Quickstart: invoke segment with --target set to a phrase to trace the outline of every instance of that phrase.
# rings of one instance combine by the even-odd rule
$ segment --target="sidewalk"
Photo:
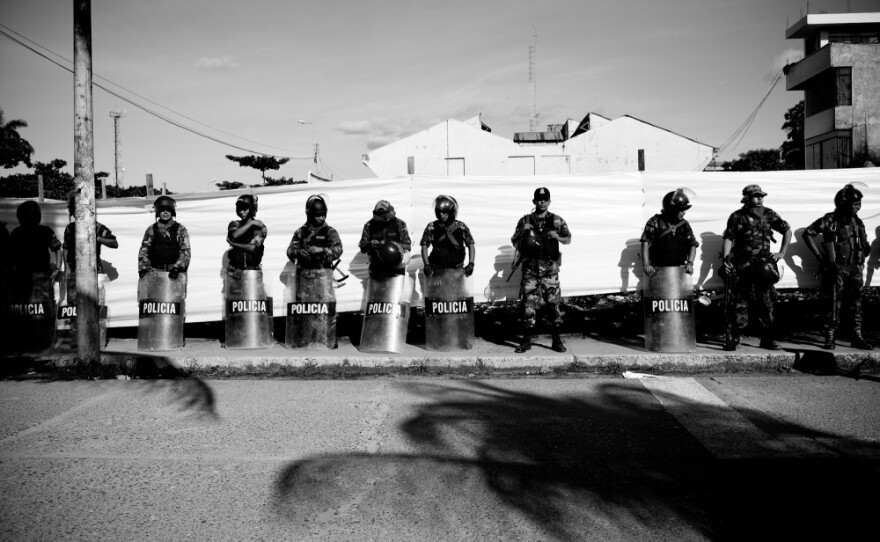
[[[880,349],[868,352],[839,345],[835,351],[824,350],[814,343],[779,342],[783,350],[771,351],[758,348],[758,338],[744,337],[740,348],[734,352],[723,351],[720,344],[698,343],[696,351],[691,353],[666,353],[646,352],[641,338],[595,338],[579,335],[565,335],[567,353],[558,353],[551,350],[549,334],[537,337],[531,350],[522,354],[514,353],[514,343],[497,344],[477,337],[473,350],[441,352],[427,350],[424,345],[406,344],[402,353],[362,353],[345,337],[340,337],[338,348],[333,350],[311,350],[289,349],[278,343],[268,349],[250,350],[227,349],[218,340],[188,339],[184,349],[164,352],[138,352],[136,339],[111,339],[102,356],[104,362],[123,363],[142,357],[162,357],[179,369],[218,367],[238,368],[279,366],[296,368],[334,366],[395,369],[404,368],[466,368],[544,372],[569,368],[577,370],[667,372],[787,371],[793,368],[808,371],[849,371],[857,367],[864,373],[880,372]],[[71,362],[75,353],[67,352],[45,352],[39,359],[49,359],[61,364]]]

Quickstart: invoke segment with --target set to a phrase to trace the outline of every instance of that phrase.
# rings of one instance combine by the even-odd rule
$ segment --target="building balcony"
[[[808,140],[812,138],[832,131],[852,128],[852,106],[839,106],[837,107],[832,107],[818,113],[805,118],[804,123],[804,138]]]
[[[833,67],[832,60],[832,50],[835,44],[829,44],[796,63],[788,65],[785,69],[786,81],[786,88],[788,91],[797,90],[803,90],[805,83],[817,75],[829,68]]]

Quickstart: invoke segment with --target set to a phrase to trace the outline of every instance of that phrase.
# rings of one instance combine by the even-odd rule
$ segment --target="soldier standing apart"
[[[840,321],[841,305],[845,306],[852,320],[851,347],[870,351],[874,348],[862,338],[861,292],[864,284],[863,273],[866,256],[871,252],[864,224],[857,214],[861,207],[862,193],[855,185],[848,184],[836,194],[834,200],[835,210],[816,220],[802,234],[803,241],[820,262],[821,276],[820,292],[823,306],[826,312],[825,336],[824,349],[834,349],[837,330]],[[817,247],[815,239],[820,233],[823,238],[823,251]]]
[[[231,248],[228,257],[228,272],[233,274],[245,270],[261,270],[261,262],[264,252],[264,243],[268,233],[265,224],[255,217],[257,210],[257,199],[252,195],[246,194],[239,197],[236,202],[236,213],[240,219],[231,221],[228,226],[227,242]]]
[[[191,256],[191,251],[188,233],[185,227],[176,221],[176,203],[171,197],[164,195],[156,199],[154,205],[155,215],[157,219],[155,223],[146,229],[138,255],[138,273],[142,279],[152,269],[167,271],[170,279],[174,280],[178,278],[179,274],[187,271]]]
[[[748,324],[749,303],[752,298],[756,302],[761,330],[760,348],[779,351],[779,345],[775,342],[773,332],[774,319],[773,314],[776,291],[774,285],[778,278],[776,263],[783,258],[789,245],[792,233],[788,224],[772,209],[763,206],[763,199],[767,194],[756,184],[744,187],[742,202],[744,206],[730,215],[723,236],[722,256],[723,264],[722,270],[726,277],[726,286],[733,298],[734,310],[727,309],[726,320],[725,350],[732,351],[738,348],[741,332]],[[772,231],[782,233],[783,237],[779,251],[771,254],[771,242],[775,242]]]
[[[68,199],[68,208],[71,221],[66,227],[63,236],[63,243],[62,247],[65,253],[65,258],[68,274],[68,290],[75,285],[76,261],[75,241],[76,223],[75,219],[76,191],[69,192]],[[96,222],[96,261],[97,273],[101,275],[104,271],[100,253],[102,245],[112,249],[116,249],[119,245],[116,237],[107,227],[99,222]]]
[[[691,208],[686,189],[680,188],[665,195],[662,201],[662,212],[653,216],[646,224],[640,240],[643,267],[646,275],[651,278],[656,272],[655,267],[676,267],[684,265],[687,274],[693,275],[696,250],[699,245],[688,222],[684,217],[687,210]]]
[[[464,274],[469,277],[474,272],[475,242],[468,227],[462,222],[456,220],[458,207],[457,201],[452,196],[440,195],[434,200],[434,209],[437,220],[428,224],[420,242],[425,275],[431,277],[435,271],[446,269],[459,269],[464,268]],[[465,247],[467,250],[468,264],[464,267]],[[432,248],[429,256],[428,247]]]
[[[536,324],[538,302],[542,297],[546,305],[545,319],[552,332],[552,350],[565,353],[566,349],[559,333],[562,317],[559,307],[561,300],[558,274],[561,261],[560,243],[568,245],[571,241],[571,234],[567,225],[563,218],[548,211],[550,203],[550,191],[546,188],[542,187],[535,190],[533,200],[535,211],[519,219],[511,243],[518,248],[522,262],[521,295],[521,307],[524,331],[523,339],[514,352],[521,353],[531,349],[532,337]]]
[[[306,223],[294,232],[287,251],[287,255],[291,262],[295,262],[298,274],[302,274],[303,270],[328,269],[333,268],[333,262],[341,257],[343,250],[341,239],[337,231],[326,223],[327,209],[325,200],[319,195],[314,195],[309,197],[306,203]]]
[[[402,275],[405,271],[408,253],[411,249],[412,244],[406,224],[403,220],[397,218],[393,207],[387,200],[380,200],[375,205],[372,219],[365,223],[359,243],[360,252],[368,254],[370,262],[369,267],[371,276],[385,276]]]

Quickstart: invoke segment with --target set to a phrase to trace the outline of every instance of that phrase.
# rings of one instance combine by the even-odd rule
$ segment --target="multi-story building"
[[[804,43],[804,59],[785,67],[787,91],[804,91],[805,113],[804,129],[806,169],[825,169],[863,166],[868,161],[880,166],[880,12],[868,13],[808,14],[786,30],[786,39],[802,39]]]

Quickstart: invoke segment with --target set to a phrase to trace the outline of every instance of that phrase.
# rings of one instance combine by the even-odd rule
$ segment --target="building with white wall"
[[[568,120],[564,124],[549,125],[547,131],[517,133],[513,140],[494,135],[478,115],[464,122],[452,119],[444,121],[427,129],[377,149],[365,155],[365,163],[378,177],[394,177],[408,175],[457,176],[477,175],[484,176],[565,174],[590,174],[635,171],[702,171],[712,159],[716,151],[713,147],[626,115],[612,120],[595,113],[590,113],[579,122]]]

